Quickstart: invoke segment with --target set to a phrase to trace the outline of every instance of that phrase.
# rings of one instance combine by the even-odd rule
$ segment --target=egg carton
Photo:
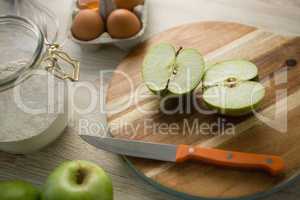
[[[147,26],[148,10],[148,2],[149,1],[145,0],[143,5],[139,5],[134,8],[133,11],[137,16],[140,20],[142,24],[142,27],[140,31],[134,36],[129,38],[123,39],[112,38],[108,33],[109,32],[105,32],[95,39],[94,40],[86,41],[79,40],[74,37],[70,30],[70,38],[76,43],[82,46],[83,47],[100,47],[104,45],[112,45],[116,46],[121,49],[126,50],[130,49],[135,46],[143,40],[143,36],[145,32]],[[73,12],[73,18],[79,12],[78,8],[75,8]],[[103,7],[101,13],[102,17],[103,17],[103,13],[109,11],[103,11]],[[114,7],[113,6],[112,10],[116,8]],[[105,19],[107,17],[105,16],[104,16]]]

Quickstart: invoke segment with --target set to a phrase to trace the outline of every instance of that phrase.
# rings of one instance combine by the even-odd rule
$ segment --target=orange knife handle
[[[189,160],[195,160],[204,162],[220,166],[233,167],[243,169],[260,169],[264,170],[268,172],[272,175],[278,175],[284,172],[285,166],[284,161],[278,156],[255,154],[238,152],[221,150],[217,149],[213,149],[197,147],[193,147],[186,145],[179,145],[177,150],[176,159],[177,163],[183,162]]]

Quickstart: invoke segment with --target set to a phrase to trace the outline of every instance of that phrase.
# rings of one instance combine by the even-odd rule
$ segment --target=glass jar
[[[18,16],[10,15],[0,16],[0,56],[0,122],[1,126],[0,133],[0,151],[6,151],[12,153],[23,154],[36,151],[46,146],[60,136],[67,125],[68,121],[67,102],[67,92],[68,82],[64,79],[73,80],[78,80],[79,70],[79,63],[67,55],[57,43],[49,43],[43,31],[41,24],[37,25],[28,19]]]
[[[5,16],[0,16],[0,48],[2,48],[0,55],[0,91],[7,89],[21,82],[22,82],[31,69],[37,68],[41,61],[44,49],[44,37],[42,33],[38,27],[28,19],[16,16],[7,15]]]
[[[74,81],[79,80],[79,62],[71,58],[67,53],[62,50],[58,44],[54,43],[48,43],[41,30],[38,26],[26,18],[12,15],[8,15],[4,16],[0,16],[0,48],[2,48],[0,55],[0,91],[7,89],[23,81],[30,74],[30,70],[40,67],[41,63],[43,68],[51,73],[55,76],[61,79],[68,79]],[[65,66],[59,66],[63,62]]]

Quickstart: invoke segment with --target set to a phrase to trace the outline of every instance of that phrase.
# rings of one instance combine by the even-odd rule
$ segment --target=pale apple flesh
[[[179,52],[177,58],[176,56],[176,61],[175,68],[173,72],[173,76],[171,77],[169,82],[168,89],[172,94],[176,94],[180,95],[185,94],[190,92],[198,86],[203,76],[204,72],[204,60],[200,53],[195,49],[183,49],[183,50]]]
[[[209,108],[217,110],[221,114],[229,116],[239,116],[248,114],[257,109],[261,103],[265,95],[265,89],[263,85],[258,82],[252,80],[258,76],[258,71],[256,66],[252,63],[248,61],[240,60],[231,60],[233,61],[228,61],[211,66],[207,71],[204,77],[203,83],[204,87],[203,99],[206,104]]]
[[[215,109],[221,114],[233,116],[238,116],[247,114],[253,110],[256,110],[262,101],[265,95],[265,88],[259,83],[251,81],[246,81],[237,84],[236,86],[232,87],[225,86],[223,85],[211,87],[206,90],[203,95],[203,98],[206,103],[211,109]]]
[[[175,62],[176,54],[175,48],[171,45],[166,43],[160,43],[150,49],[145,58],[143,64],[143,71],[142,73],[144,81],[149,89],[155,92],[160,92],[166,89],[170,78],[173,72],[173,67]]]
[[[155,93],[170,93],[176,95],[183,95],[189,93],[198,86],[203,76],[204,72],[204,61],[203,57],[198,50],[189,48],[190,49],[179,49],[177,52],[172,45],[165,43],[161,43],[154,46],[148,51],[143,63],[143,68],[142,73],[143,79],[145,83],[150,90]]]
[[[203,84],[205,88],[206,87],[213,86],[221,83],[229,78],[236,78],[240,81],[244,81],[251,80],[256,78],[258,74],[258,71],[256,65],[246,60],[230,60],[224,62],[213,65],[208,68],[204,76]]]

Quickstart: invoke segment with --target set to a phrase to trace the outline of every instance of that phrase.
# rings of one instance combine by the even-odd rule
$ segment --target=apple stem
[[[176,58],[178,56],[180,52],[183,48],[184,47],[180,46],[176,53]],[[175,75],[177,74],[177,70],[175,65],[174,68],[174,69],[172,74]]]
[[[79,169],[76,175],[76,180],[77,184],[81,185],[84,181],[86,177],[87,173],[86,174],[86,170],[83,169]]]
[[[176,53],[176,58],[180,52],[183,48],[184,47],[180,46]]]

